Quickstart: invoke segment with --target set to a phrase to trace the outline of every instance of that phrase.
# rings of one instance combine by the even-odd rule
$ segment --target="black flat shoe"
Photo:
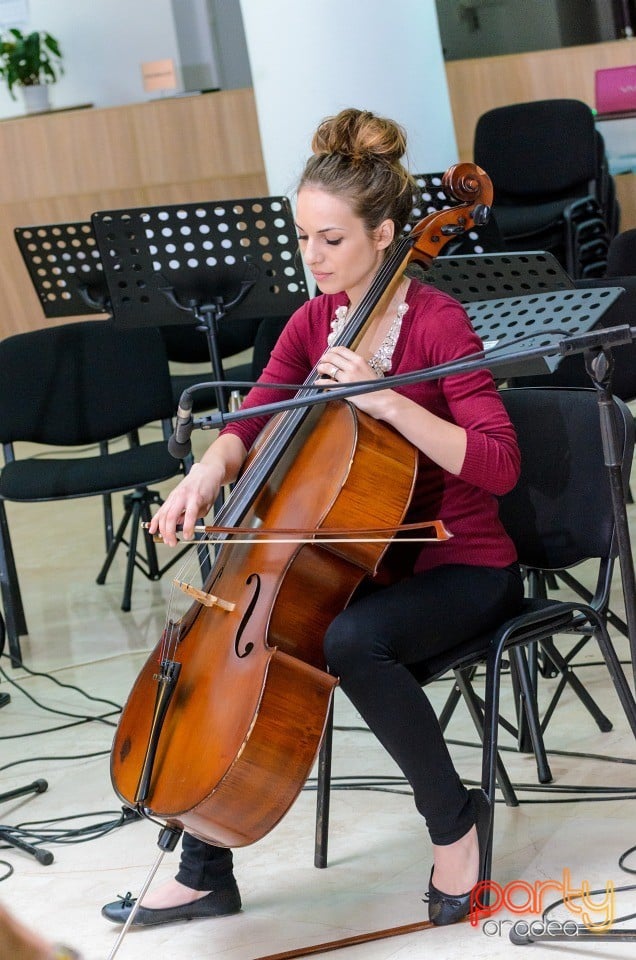
[[[239,912],[241,908],[240,893],[233,877],[202,898],[187,904],[159,909],[139,907],[131,926],[140,926],[155,925],[195,919],[225,916]],[[128,892],[125,897],[121,897],[116,901],[106,904],[100,913],[107,919],[118,924],[124,924],[132,910],[135,901]]]
[[[429,918],[434,925],[449,925],[464,919],[470,911],[471,890],[464,894],[458,895],[450,895],[438,890],[432,883],[433,869],[428,889]],[[491,814],[491,806],[485,793],[482,789],[471,789],[469,792],[475,813],[475,821],[479,852],[479,880],[483,879],[483,875],[492,819]]]

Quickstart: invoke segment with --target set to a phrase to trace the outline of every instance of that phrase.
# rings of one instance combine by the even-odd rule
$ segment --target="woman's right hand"
[[[246,455],[242,442],[234,435],[228,434],[217,439],[206,452],[200,462],[194,464],[181,482],[173,489],[152,519],[148,529],[151,534],[159,533],[163,541],[170,546],[175,546],[178,542],[176,534],[178,525],[182,527],[181,539],[190,540],[194,537],[194,527],[199,519],[205,517],[214,504],[223,485],[235,479]]]

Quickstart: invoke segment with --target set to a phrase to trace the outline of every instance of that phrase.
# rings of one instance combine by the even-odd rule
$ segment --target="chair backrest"
[[[167,355],[169,360],[182,363],[212,363],[206,333],[192,322],[178,325],[164,325],[159,328],[164,342]],[[216,336],[219,355],[221,359],[228,358],[253,347],[261,319],[257,317],[251,318],[244,318],[234,321],[231,316],[221,322]]]
[[[168,365],[164,345],[158,329],[152,327],[123,329],[108,321],[90,320],[18,334],[0,341],[0,442],[29,441],[43,444],[72,446],[98,442],[126,434],[147,423],[170,418],[174,412]]]
[[[537,387],[505,388],[500,394],[516,430],[522,458],[521,476],[516,488],[500,500],[501,519],[517,547],[520,563],[531,568],[547,570],[564,569],[591,558],[610,558],[615,552],[613,511],[610,481],[603,450],[597,394],[593,389],[566,389]],[[615,421],[622,458],[625,486],[628,482],[634,447],[634,420],[628,408],[619,400],[615,400]]]
[[[629,229],[618,234],[612,238],[608,251],[606,276],[614,278],[619,277],[636,276],[636,229]]]
[[[516,104],[495,108],[483,114],[477,122],[474,140],[474,159],[491,177],[495,190],[495,200],[500,199],[502,194],[523,197],[569,194],[579,185],[586,185],[597,178],[599,173],[598,141],[592,112],[584,102],[571,99],[550,99]]]

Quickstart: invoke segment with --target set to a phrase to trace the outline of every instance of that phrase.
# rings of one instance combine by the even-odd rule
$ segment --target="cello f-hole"
[[[251,617],[256,606],[261,589],[261,578],[257,573],[251,573],[246,580],[246,586],[249,586],[255,580],[255,586],[252,597],[245,612],[238,629],[235,640],[235,652],[237,657],[243,658],[249,655],[253,649],[254,645],[252,642],[248,642],[241,653],[240,642],[246,626]]]

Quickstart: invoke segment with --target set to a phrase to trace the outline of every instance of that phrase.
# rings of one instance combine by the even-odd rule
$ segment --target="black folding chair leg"
[[[515,647],[511,652],[511,658],[514,663],[517,678],[520,700],[518,711],[520,717],[524,715],[536,762],[539,783],[551,783],[553,779],[548,762],[538,716],[538,708],[536,698],[536,688],[531,677],[524,651],[521,647]]]
[[[472,675],[474,671],[472,667],[469,671],[455,670],[455,677],[460,691],[463,696],[472,719],[483,745],[485,736],[484,713],[470,681],[464,673]],[[501,791],[507,806],[519,806],[519,801],[501,759],[497,751],[494,762],[496,781]],[[493,781],[493,796],[495,785]]]
[[[28,634],[27,626],[8,525],[4,503],[0,500],[0,585],[4,610],[4,617],[12,667],[18,667],[22,665],[22,657],[20,641],[20,637]]]
[[[607,631],[602,623],[600,623],[595,637],[598,643],[625,714],[633,734],[636,736],[636,702],[627,681],[614,647]]]
[[[332,700],[328,716],[324,735],[319,754],[317,778],[316,819],[314,865],[318,868],[323,868],[327,867],[330,800],[331,766],[333,730],[333,713],[334,709]]]
[[[560,654],[553,641],[544,639],[541,644],[561,675],[561,680],[544,717],[542,729],[545,730],[554,710],[554,707],[566,685],[570,687],[593,718],[601,732],[608,732],[612,730],[612,723],[596,703],[570,666],[567,660]]]
[[[112,504],[112,498],[110,494],[104,494],[102,498],[104,519],[105,545],[106,552],[109,550],[114,538],[114,526]],[[99,443],[100,454],[104,456],[108,455],[108,441],[103,441]]]
[[[442,732],[444,733],[457,706],[461,699],[461,692],[458,683],[455,682],[439,715],[439,721]],[[477,665],[469,668],[465,671],[470,682],[472,680],[477,670]]]
[[[485,697],[483,715],[483,725],[482,774],[481,785],[490,801],[492,814],[487,849],[485,854],[483,875],[481,879],[486,881],[490,879],[492,868],[492,849],[494,826],[495,794],[498,748],[499,698],[501,661],[503,652],[502,648],[490,648],[486,668]]]
[[[121,607],[122,611],[129,612],[131,608],[132,585],[136,561],[138,536],[140,527],[141,517],[141,501],[133,495],[128,495],[130,498],[130,537],[128,547],[128,553],[124,583],[124,589]]]
[[[102,498],[104,518],[105,548],[108,552],[112,544],[114,537],[114,525],[112,505],[112,498],[110,494],[104,494]]]
[[[152,516],[150,508],[151,503],[161,504],[162,500],[157,492],[148,490],[143,491],[137,491],[131,496],[135,497],[139,493],[139,520],[137,520],[137,512],[133,511],[133,523],[137,522],[137,529],[139,529],[139,523],[143,521],[144,524],[149,523]],[[146,550],[147,565],[148,569],[146,574],[149,579],[154,580],[160,579],[161,573],[158,561],[157,554],[156,545],[152,535],[144,527],[143,532]],[[132,555],[136,557],[136,550]]]

